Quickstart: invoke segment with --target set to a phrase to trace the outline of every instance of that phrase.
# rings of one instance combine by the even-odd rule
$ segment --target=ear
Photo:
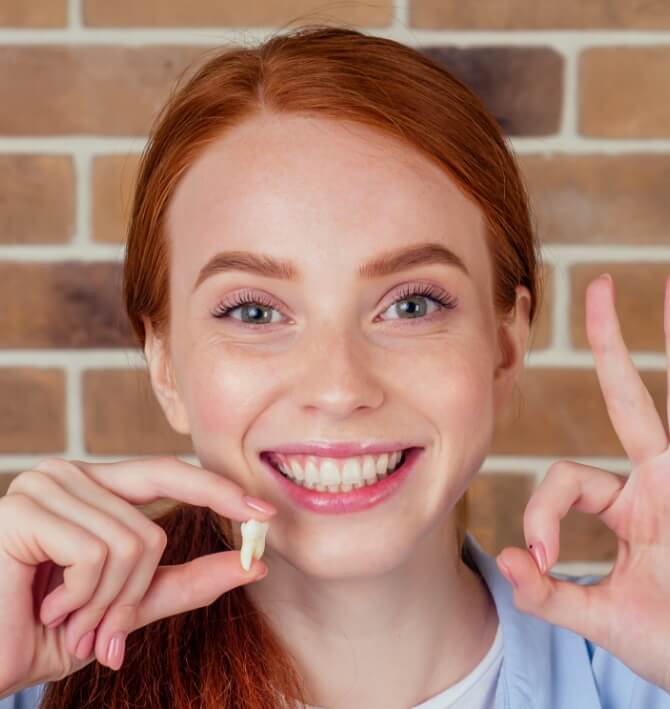
[[[145,345],[144,350],[153,390],[170,425],[177,433],[190,434],[190,428],[185,407],[177,388],[167,345],[164,340],[156,334],[149,320],[143,317],[145,328]]]
[[[531,297],[529,290],[524,286],[520,285],[516,289],[516,304],[507,317],[498,323],[498,356],[494,378],[494,395],[496,415],[500,414],[506,406],[512,391],[523,371],[530,329],[529,320]]]

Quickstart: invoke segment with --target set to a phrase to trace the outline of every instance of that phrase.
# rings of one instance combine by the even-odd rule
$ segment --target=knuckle
[[[53,485],[53,481],[51,477],[44,472],[35,469],[31,469],[21,473],[14,478],[7,491],[8,492],[16,493],[18,491],[31,493],[46,486]]]
[[[162,554],[167,545],[168,539],[167,534],[163,528],[153,523],[148,529],[147,534],[147,546],[153,550],[157,550]]]
[[[144,551],[144,544],[140,538],[133,534],[123,533],[115,543],[115,549],[118,557],[125,561],[134,561],[141,557]]]
[[[108,546],[101,540],[97,538],[91,538],[82,550],[82,562],[96,566],[103,564],[107,558],[109,551]]]
[[[47,473],[57,472],[69,465],[68,461],[62,458],[54,457],[51,457],[40,460],[36,465],[34,465],[32,469]]]

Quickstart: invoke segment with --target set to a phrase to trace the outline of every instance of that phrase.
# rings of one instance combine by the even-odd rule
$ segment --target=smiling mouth
[[[311,474],[307,468],[302,470],[302,479],[298,479],[294,474],[287,474],[286,470],[293,470],[289,468],[282,468],[271,452],[262,453],[262,457],[282,476],[297,486],[321,492],[344,493],[357,489],[369,487],[388,477],[395,475],[406,463],[407,455],[413,448],[402,449],[401,455],[392,470],[385,468],[381,474],[375,467],[374,472],[368,468],[364,477],[359,477],[347,483],[341,483],[327,484],[322,482],[321,472],[316,472],[312,469]]]

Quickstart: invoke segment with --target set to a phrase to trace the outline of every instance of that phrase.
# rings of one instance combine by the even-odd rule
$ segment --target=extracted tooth
[[[240,552],[241,565],[245,571],[249,571],[251,566],[252,558],[260,559],[265,549],[265,539],[269,526],[269,522],[261,522],[255,519],[251,519],[241,524],[242,544]]]

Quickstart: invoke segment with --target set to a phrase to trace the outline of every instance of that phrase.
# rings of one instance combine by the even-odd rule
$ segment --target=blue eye
[[[216,319],[227,319],[240,320],[242,325],[253,328],[265,324],[272,324],[272,315],[267,313],[268,310],[276,310],[275,303],[262,294],[247,291],[235,295],[230,301],[219,304],[212,314]],[[388,307],[407,301],[410,303],[410,309],[401,311],[411,316],[407,318],[400,317],[396,319],[422,320],[427,318],[421,316],[425,314],[426,308],[420,304],[422,299],[429,299],[439,305],[439,310],[451,310],[457,307],[458,300],[440,288],[431,284],[413,284],[405,287]],[[239,309],[251,318],[251,321],[232,317],[231,313]],[[261,318],[252,319],[258,314]],[[266,314],[262,313],[265,308]]]

